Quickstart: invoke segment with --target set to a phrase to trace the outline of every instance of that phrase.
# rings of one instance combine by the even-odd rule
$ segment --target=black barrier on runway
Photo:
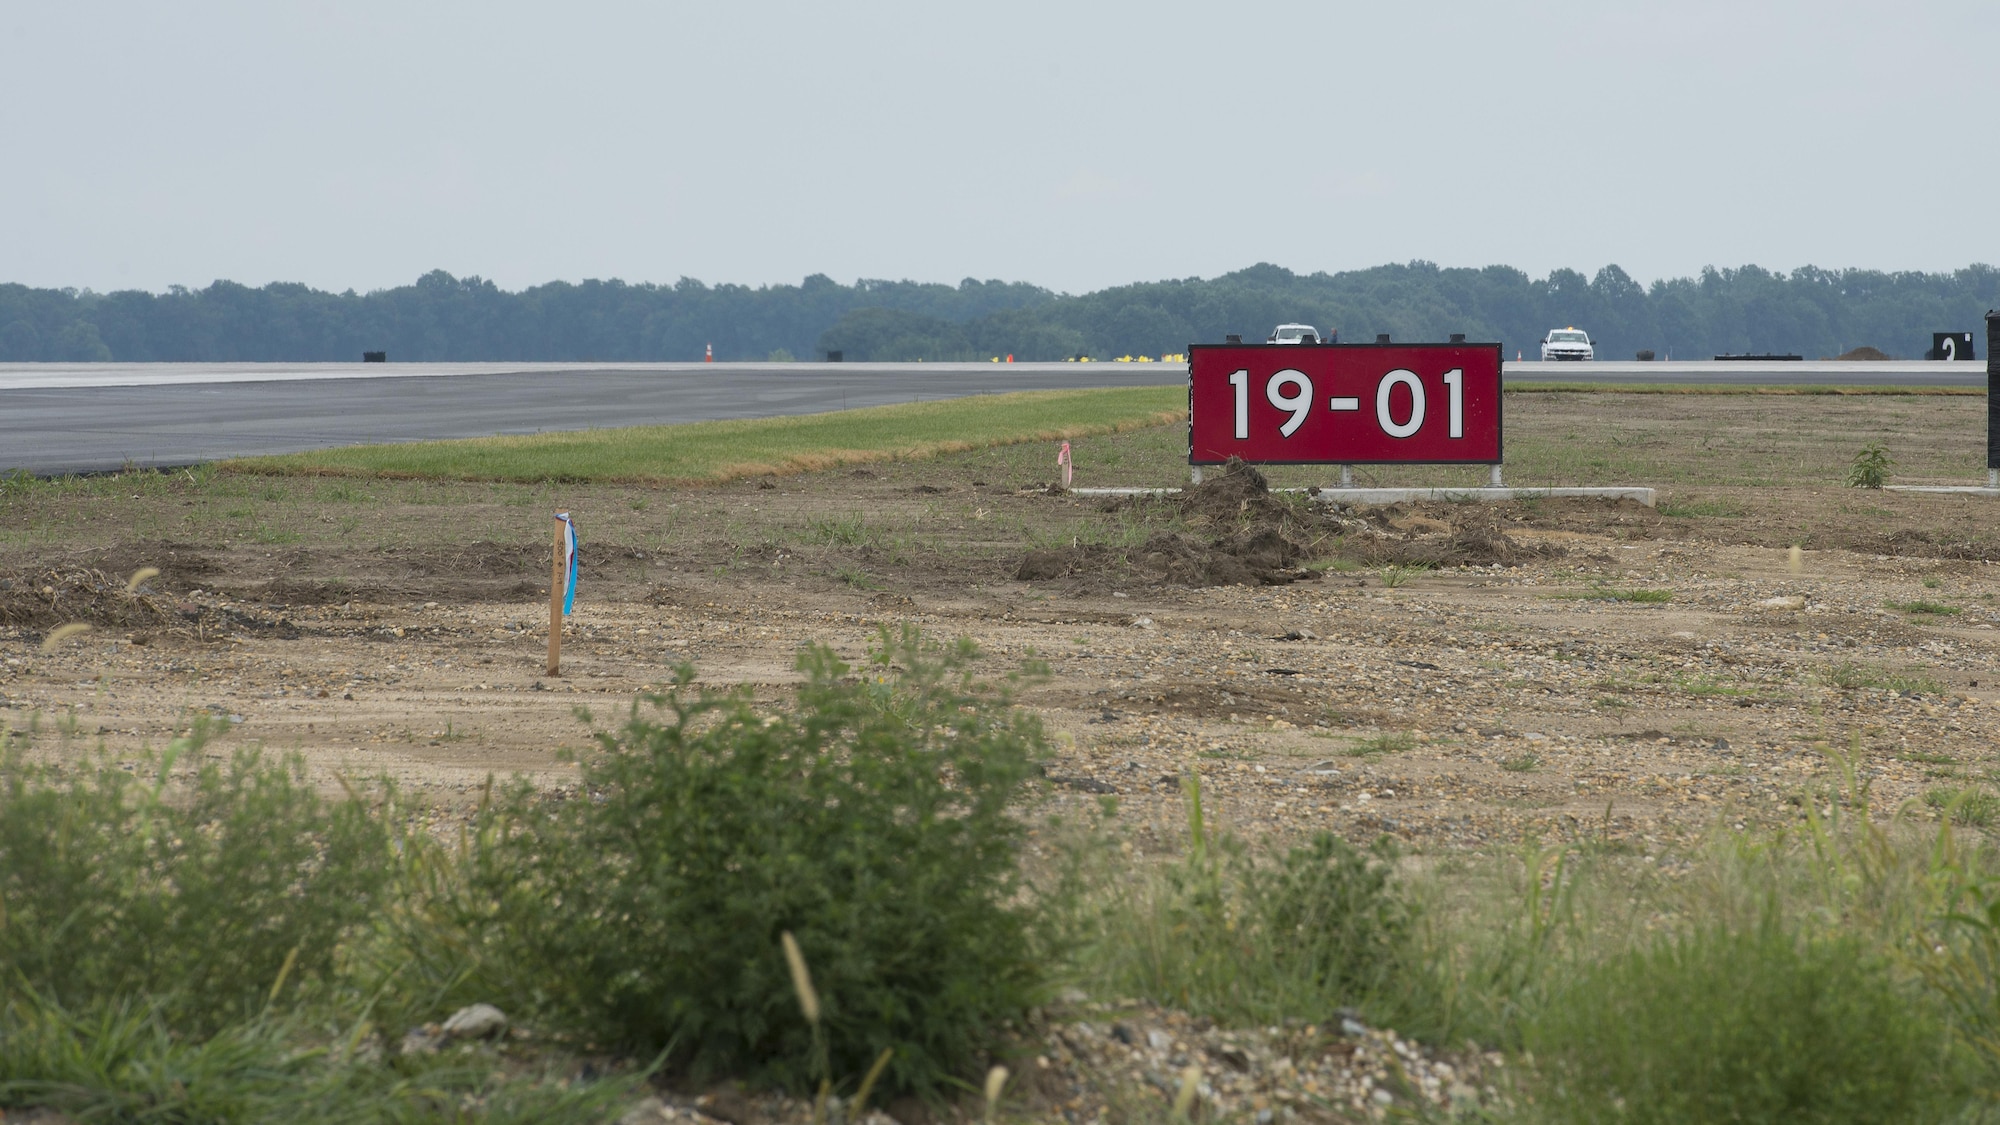
[[[1970,361],[1976,359],[1973,334],[1969,332],[1933,332],[1933,346],[1924,358],[1935,361]]]

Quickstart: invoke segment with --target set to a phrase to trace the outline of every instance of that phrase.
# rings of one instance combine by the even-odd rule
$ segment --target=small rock
[[[1173,1037],[1165,1031],[1160,1029],[1150,1029],[1147,1034],[1148,1044],[1155,1050],[1164,1051],[1171,1047],[1173,1042]]]
[[[648,1096],[635,1104],[617,1119],[617,1125],[652,1125],[671,1120],[667,1106],[661,1099],[655,1096]]]
[[[490,1038],[502,1034],[508,1026],[508,1019],[501,1010],[489,1004],[475,1003],[453,1013],[444,1023],[441,1030],[446,1037],[465,1040]]]
[[[1149,617],[1142,616],[1134,619],[1132,625],[1135,627],[1148,630],[1153,630],[1157,628],[1153,620]]]
[[[1757,603],[1762,607],[1778,609],[1802,609],[1806,603],[1806,599],[1801,596],[1776,596]]]
[[[750,1099],[740,1089],[730,1085],[722,1085],[714,1088],[696,1100],[696,1108],[705,1116],[734,1125],[759,1125],[764,1119]]]
[[[1250,1059],[1247,1053],[1241,1049],[1233,1046],[1226,1046],[1218,1048],[1210,1047],[1210,1053],[1217,1058],[1238,1072],[1247,1072],[1250,1068]]]
[[[1309,641],[1319,639],[1317,634],[1309,629],[1301,627],[1290,630],[1277,638],[1284,641]]]
[[[399,1054],[415,1056],[435,1054],[447,1040],[438,1024],[432,1023],[409,1029],[401,1040],[398,1050]]]

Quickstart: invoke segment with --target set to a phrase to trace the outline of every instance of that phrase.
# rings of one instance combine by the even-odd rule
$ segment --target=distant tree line
[[[699,359],[711,344],[718,359],[821,359],[834,350],[849,360],[979,360],[1011,354],[1022,360],[1158,355],[1234,333],[1260,341],[1275,323],[1303,320],[1348,340],[1440,340],[1455,332],[1531,355],[1548,328],[1572,325],[1590,330],[1601,358],[1629,358],[1644,348],[1664,359],[1757,351],[1831,357],[1865,345],[1899,357],[1920,357],[1935,330],[1983,330],[1983,313],[2000,305],[2000,270],[1978,264],[1946,274],[1802,268],[1786,273],[1748,266],[1640,285],[1614,264],[1590,277],[1562,268],[1539,280],[1509,266],[1447,269],[1421,262],[1305,276],[1266,263],[1214,278],[1140,283],[1071,296],[1024,283],[966,280],[956,286],[863,279],[847,286],[817,274],[794,286],[556,282],[508,293],[489,281],[435,271],[406,286],[366,293],[324,291],[286,282],[253,288],[221,280],[199,290],[95,292],[0,285],[0,361],[357,361],[364,350],[387,350],[392,361],[647,361]]]

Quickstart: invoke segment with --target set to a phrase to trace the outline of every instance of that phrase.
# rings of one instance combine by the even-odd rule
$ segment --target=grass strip
[[[1714,384],[1628,384],[1601,382],[1545,382],[1505,380],[1502,389],[1509,393],[1556,393],[1755,396],[1985,396],[1985,389],[1976,387],[1868,385],[1864,386],[1785,384],[1754,385]]]
[[[969,397],[806,415],[349,447],[278,456],[237,459],[216,466],[223,472],[265,475],[348,476],[406,479],[594,482],[664,484],[716,482],[750,476],[797,473],[872,462],[914,459],[1022,442],[1067,439],[1168,424],[1186,418],[1186,388],[1178,386],[1044,391]]]

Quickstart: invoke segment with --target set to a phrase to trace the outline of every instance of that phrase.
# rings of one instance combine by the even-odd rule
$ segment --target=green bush
[[[521,783],[485,813],[472,850],[471,888],[485,907],[460,915],[462,931],[485,936],[478,973],[493,995],[531,1004],[587,1041],[647,1056],[664,1052],[670,1065],[702,1078],[725,1075],[807,1089],[824,1076],[858,1077],[886,1047],[895,1051],[883,1088],[928,1091],[969,1070],[1000,1024],[1034,1002],[1044,962],[1019,872],[1023,822],[1007,807],[1037,770],[1045,740],[1035,719],[1010,708],[1004,688],[974,681],[970,641],[945,649],[909,630],[884,637],[861,676],[822,647],[802,652],[797,707],[787,712],[760,712],[746,694],[693,691],[688,668],[671,694],[653,698],[660,722],[639,712],[581,762],[581,792],[554,803]],[[824,1057],[800,1011],[779,944],[785,931],[796,935],[819,991]]]
[[[1366,999],[1388,984],[1412,923],[1412,908],[1391,888],[1389,866],[1330,834],[1320,832],[1308,846],[1293,848],[1277,864],[1254,871],[1248,881],[1257,929],[1283,973],[1309,985],[1310,991],[1328,1001],[1356,1002]]]
[[[1896,983],[1883,957],[1854,934],[1804,938],[1768,921],[1737,931],[1711,927],[1617,954],[1576,974],[1526,1028],[1526,1043],[1540,1067],[1537,1102],[1552,1121],[1649,1123],[1722,1122],[1934,1122],[1946,1119],[1954,1102],[1951,1032],[1928,998]]]
[[[1404,985],[1404,956],[1418,911],[1392,882],[1389,865],[1326,833],[1276,859],[1262,859],[1234,838],[1207,839],[1197,781],[1187,783],[1191,830],[1189,853],[1149,878],[1134,879],[1120,871],[1108,879],[1097,930],[1080,960],[1083,979],[1100,996],[1136,996],[1233,1023],[1265,1024],[1293,1017],[1322,1020],[1340,1006],[1370,1007]]]
[[[71,1008],[141,996],[178,1030],[201,1033],[263,1006],[283,979],[293,986],[327,979],[342,935],[379,908],[388,848],[379,818],[359,798],[329,803],[305,782],[299,762],[272,763],[253,750],[238,751],[227,764],[201,759],[205,728],[145,764],[150,781],[104,761],[66,776],[6,752],[0,762],[0,997],[24,990]]]

